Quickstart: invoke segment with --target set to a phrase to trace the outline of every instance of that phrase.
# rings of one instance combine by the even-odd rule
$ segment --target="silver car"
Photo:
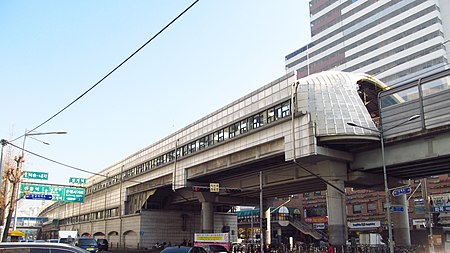
[[[90,253],[80,248],[65,244],[56,243],[42,242],[44,243],[38,242],[9,242],[7,243],[0,243],[0,253],[49,253],[53,252],[64,253]]]

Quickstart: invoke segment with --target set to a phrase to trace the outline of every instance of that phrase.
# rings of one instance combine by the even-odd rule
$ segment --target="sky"
[[[34,131],[44,133],[66,130],[65,135],[50,135],[32,136],[51,145],[46,145],[30,136],[25,139],[25,149],[58,162],[88,171],[98,172],[106,168],[216,110],[286,74],[283,57],[310,42],[309,5],[308,0],[238,0],[208,1],[204,0],[198,2],[174,23],[108,77],[61,113]],[[0,1],[0,106],[1,110],[0,139],[13,140],[46,121],[92,87],[195,1],[184,0],[122,1],[111,0],[41,1]],[[69,184],[69,177],[86,178],[92,175],[25,153],[24,171],[48,172],[48,183]],[[13,156],[20,154],[20,150],[6,145],[4,158],[9,151]],[[24,145],[22,138],[12,142],[18,146]]]

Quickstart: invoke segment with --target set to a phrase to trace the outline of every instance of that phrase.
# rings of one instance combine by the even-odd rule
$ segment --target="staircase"
[[[320,231],[314,229],[305,223],[300,221],[289,221],[291,225],[304,234],[310,235],[311,236],[315,239],[318,240],[322,240],[326,241],[328,240],[328,236],[324,233]]]

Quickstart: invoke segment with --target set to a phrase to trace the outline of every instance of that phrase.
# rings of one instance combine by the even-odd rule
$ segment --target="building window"
[[[275,121],[275,113],[274,108],[271,108],[268,110],[267,123],[271,123],[271,122]]]
[[[240,126],[240,132],[243,133],[247,132],[248,130],[248,126],[247,119],[243,120],[242,119]]]
[[[358,214],[362,213],[362,205],[360,204],[357,204],[353,205],[353,212],[354,214]]]
[[[375,203],[370,203],[368,204],[368,208],[367,212],[370,213],[376,213],[377,211],[377,204]]]

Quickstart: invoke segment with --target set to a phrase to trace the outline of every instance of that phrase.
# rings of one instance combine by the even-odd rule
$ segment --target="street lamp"
[[[35,140],[39,141],[47,145],[51,145],[48,143],[40,140],[33,137],[31,136],[41,135],[60,134],[67,134],[67,132],[61,132],[63,131],[55,132],[48,132],[42,133],[38,132],[34,133],[32,132],[28,132],[25,128],[25,133],[23,136],[22,150],[22,154],[19,158],[19,161],[24,161],[25,153],[25,141],[28,137]],[[19,200],[20,182],[19,180],[18,185],[16,192],[12,193],[17,195],[15,197],[14,209],[14,213],[13,230],[16,230],[17,226],[17,203]],[[20,170],[20,167],[17,167],[18,170]]]
[[[390,199],[390,195],[388,186],[387,175],[385,156],[384,143],[384,134],[385,132],[402,125],[413,120],[420,118],[420,115],[413,115],[408,119],[394,126],[387,129],[383,129],[381,125],[379,129],[374,129],[358,125],[353,122],[347,122],[348,126],[356,127],[379,133],[380,138],[382,158],[382,162],[384,181],[385,195],[386,199],[386,203],[387,213],[386,211],[388,226],[388,242],[390,253],[394,253],[393,235],[392,234],[391,221],[390,206],[391,208]]]

